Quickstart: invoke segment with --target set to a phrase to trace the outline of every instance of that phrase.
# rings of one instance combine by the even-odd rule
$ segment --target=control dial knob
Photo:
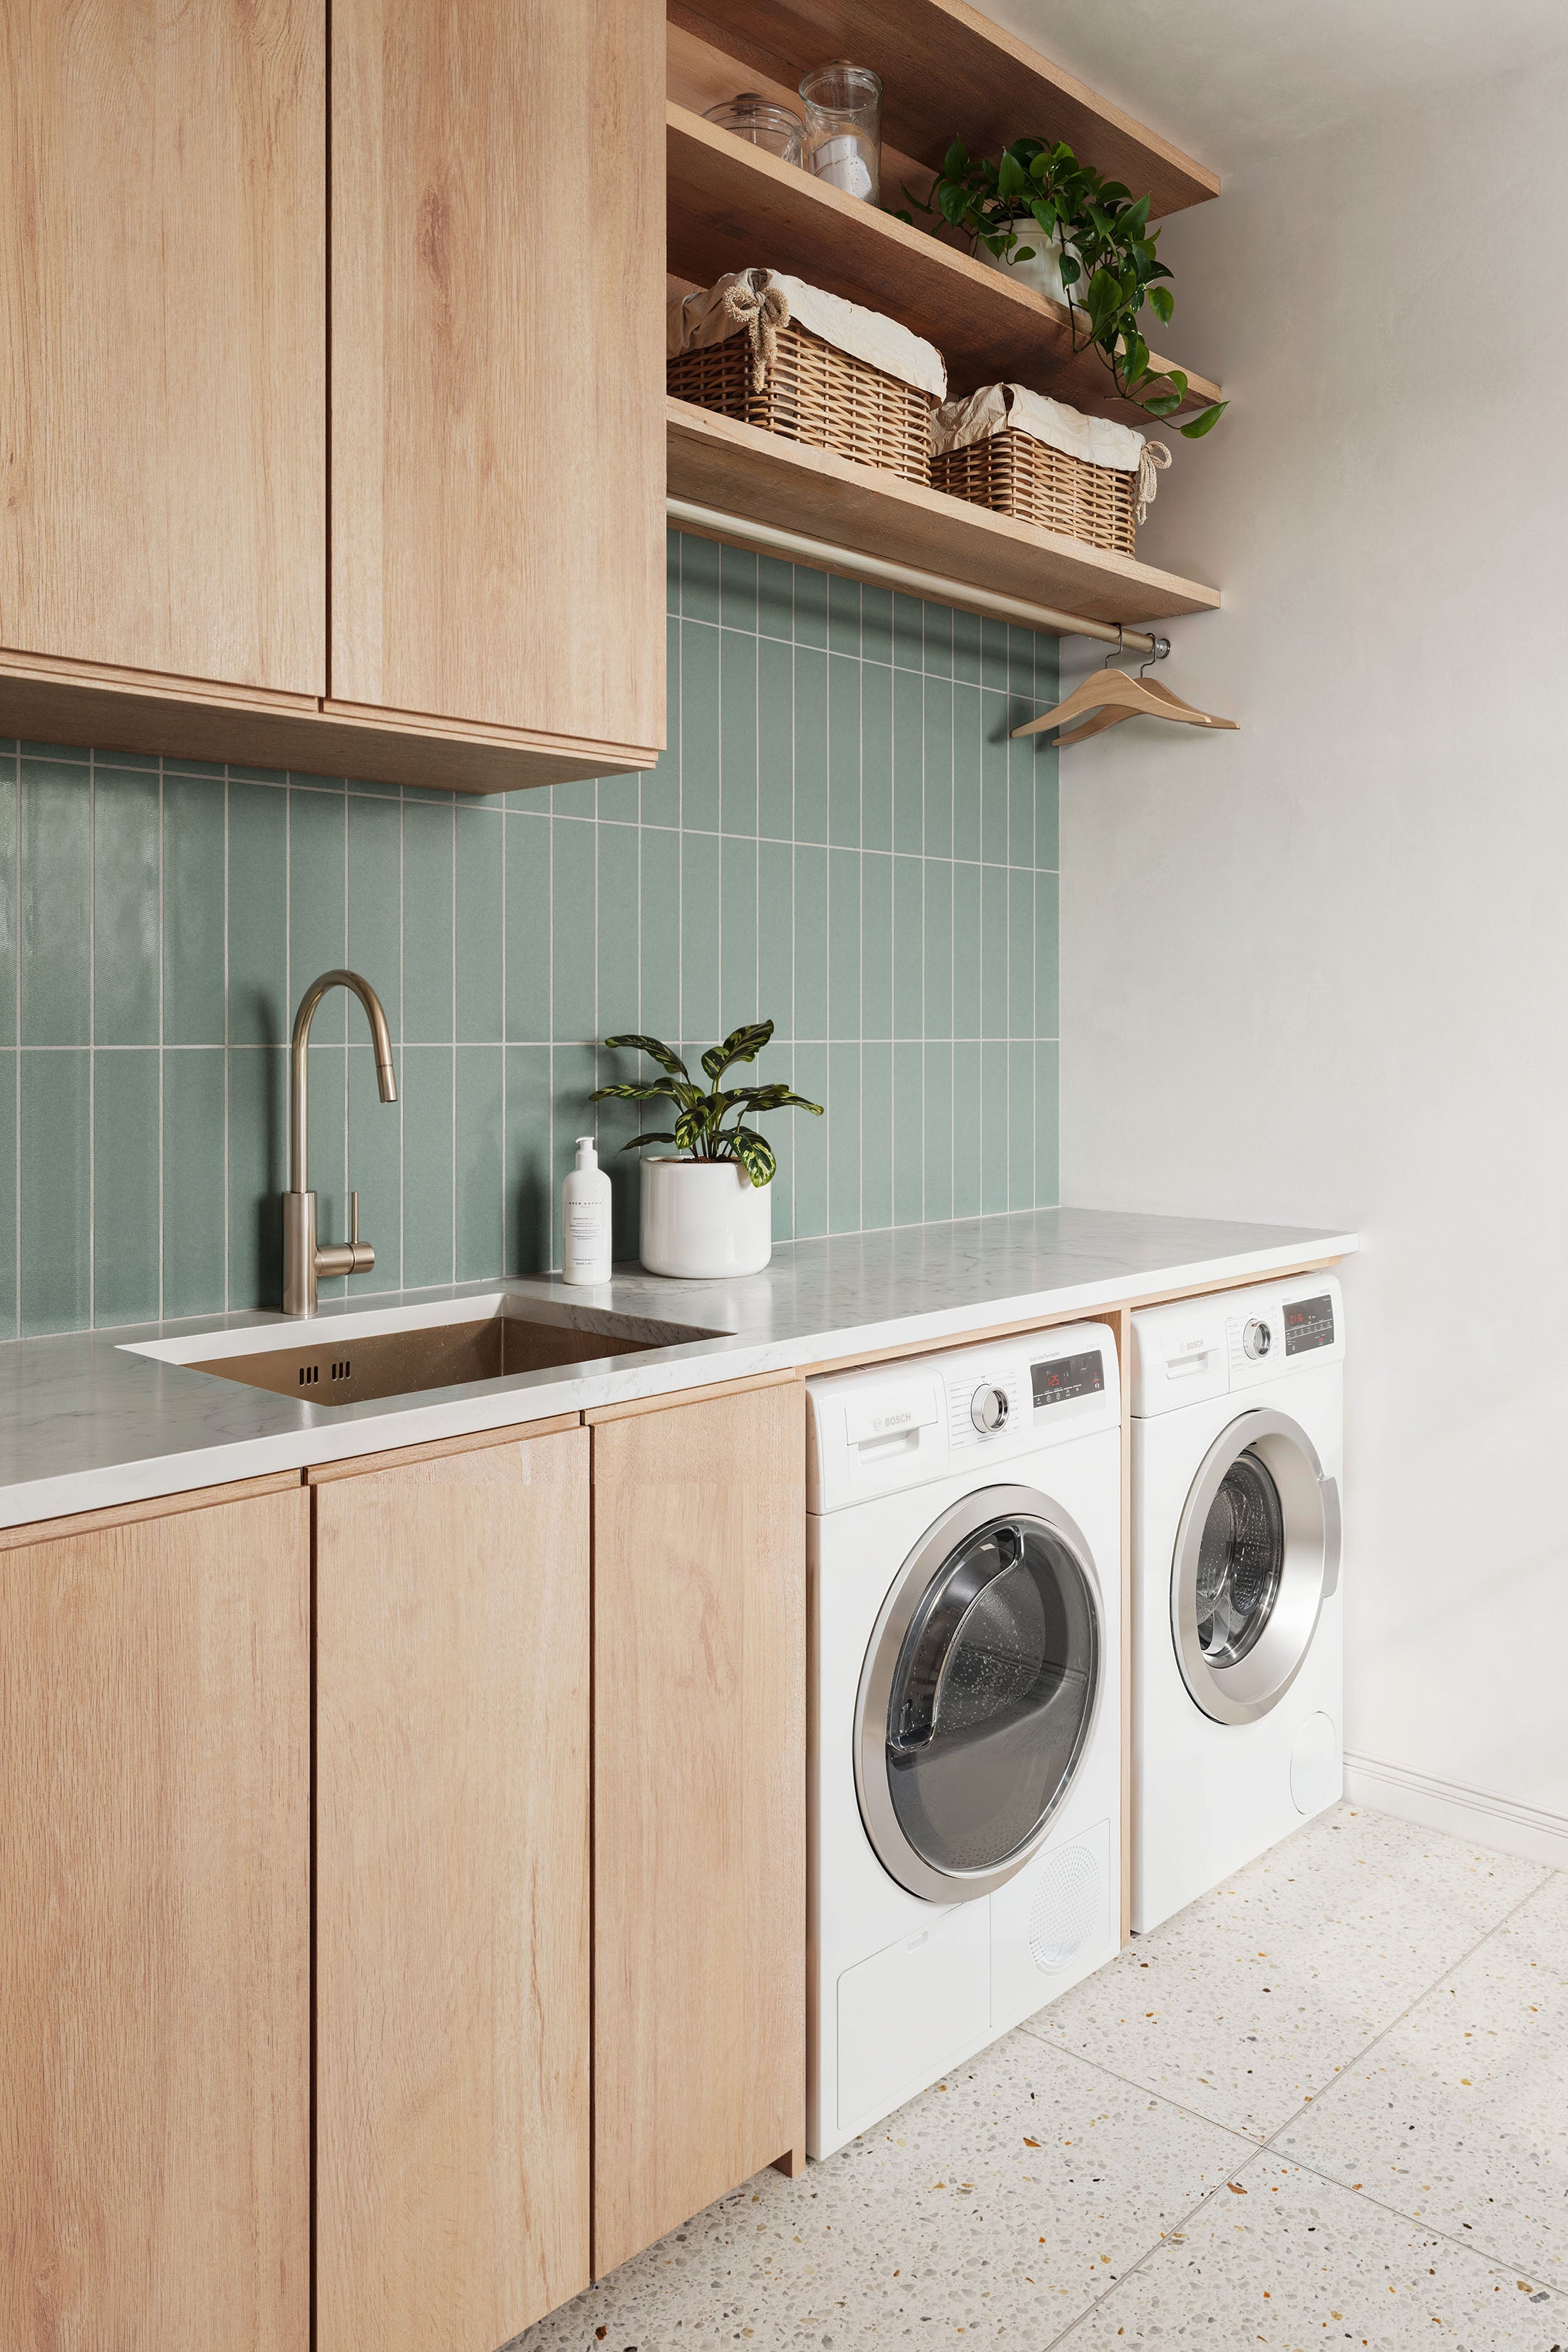
[[[985,1384],[976,1391],[971,1402],[971,1419],[976,1430],[984,1435],[994,1434],[1002,1429],[1008,1418],[1009,1402],[1005,1391],[993,1384]]]
[[[1256,1318],[1250,1318],[1245,1326],[1242,1337],[1243,1351],[1249,1360],[1256,1360],[1268,1354],[1272,1340],[1272,1335],[1267,1323]]]

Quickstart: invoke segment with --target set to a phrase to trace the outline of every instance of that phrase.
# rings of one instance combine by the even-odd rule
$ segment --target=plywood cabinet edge
[[[171,1517],[257,1496],[299,1489],[304,1474],[292,1470],[182,1491],[0,1528],[0,1551],[62,1539]]]

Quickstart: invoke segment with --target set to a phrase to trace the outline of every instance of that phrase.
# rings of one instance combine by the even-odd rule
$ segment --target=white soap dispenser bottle
[[[563,1282],[571,1285],[605,1284],[611,1279],[611,1182],[598,1164],[594,1137],[578,1137],[575,1167],[564,1179],[563,1188]]]

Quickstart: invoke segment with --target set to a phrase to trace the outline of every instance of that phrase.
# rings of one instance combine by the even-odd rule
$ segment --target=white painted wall
[[[1179,299],[1169,346],[1223,378],[1237,404],[1209,441],[1177,450],[1140,552],[1224,584],[1224,614],[1174,625],[1167,680],[1194,701],[1240,718],[1245,732],[1219,739],[1138,721],[1063,757],[1063,1200],[1360,1227],[1366,1255],[1349,1270],[1347,1746],[1405,1775],[1489,1793],[1568,1833],[1568,274],[1560,200],[1568,65],[1560,61],[1342,128],[1238,171],[1221,202],[1179,217],[1165,236]],[[1489,1841],[1531,1844],[1521,1817]]]

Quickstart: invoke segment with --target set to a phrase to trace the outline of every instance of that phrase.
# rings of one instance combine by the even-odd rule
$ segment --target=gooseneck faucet
[[[365,1011],[372,1033],[380,1099],[386,1105],[398,1099],[389,1029],[381,1002],[371,985],[357,972],[337,968],[320,976],[305,990],[296,1014],[291,1038],[289,1106],[290,1135],[289,1189],[282,1195],[284,1262],[282,1312],[304,1318],[317,1313],[319,1278],[370,1271],[375,1264],[374,1246],[359,1240],[359,1193],[352,1193],[351,1234],[347,1244],[317,1243],[317,1194],[308,1188],[308,1118],[307,1055],[310,1025],[318,1005],[331,990],[340,986],[357,995]]]

